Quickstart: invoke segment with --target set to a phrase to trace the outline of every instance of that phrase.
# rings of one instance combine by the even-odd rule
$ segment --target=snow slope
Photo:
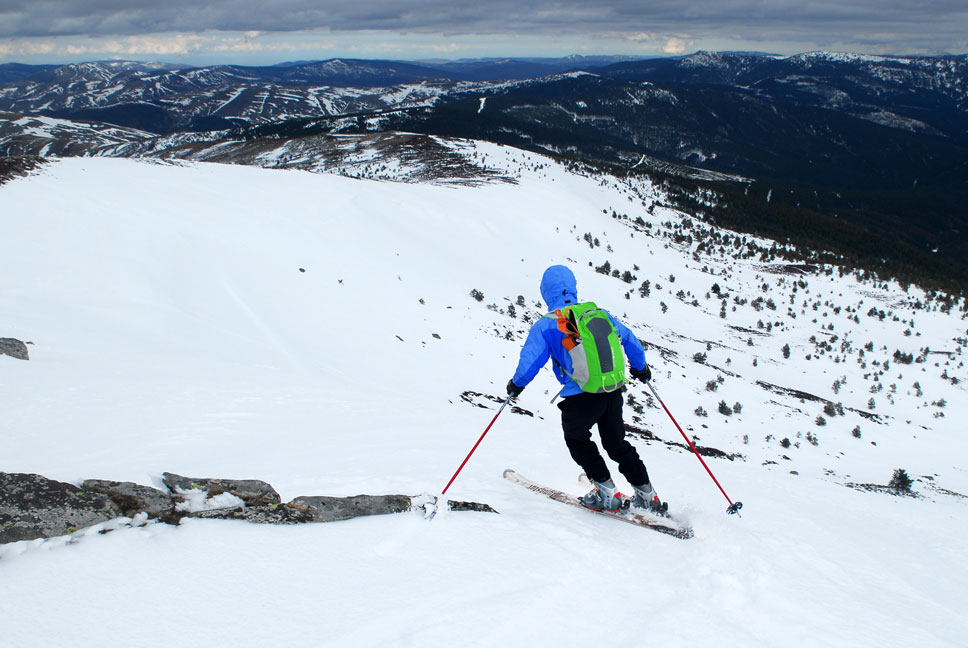
[[[171,166],[110,159],[65,159],[0,188],[0,219],[7,244],[0,255],[0,335],[33,341],[29,363],[0,356],[0,392],[4,393],[0,471],[38,473],[68,482],[97,477],[158,485],[163,470],[198,477],[256,478],[271,482],[286,501],[299,495],[439,492],[493,415],[496,404],[472,392],[502,397],[527,326],[521,316],[540,314],[538,282],[546,265],[566,262],[577,271],[580,294],[609,308],[647,341],[660,395],[698,442],[742,457],[706,460],[732,498],[744,501],[743,518],[725,515],[726,502],[693,455],[672,444],[682,438],[640,384],[629,392],[643,411],[626,408],[627,420],[660,440],[635,439],[660,495],[695,526],[695,539],[680,541],[549,502],[501,479],[507,466],[543,483],[581,492],[549,398],[558,390],[548,368],[524,391],[519,404],[535,416],[504,413],[447,495],[491,504],[501,514],[443,513],[429,523],[416,513],[287,528],[198,520],[0,546],[0,635],[10,647],[47,646],[67,640],[76,646],[571,646],[605,642],[614,646],[912,646],[963,646],[968,555],[963,551],[967,485],[962,310],[912,309],[922,292],[833,274],[777,275],[758,260],[702,255],[668,237],[685,217],[664,207],[655,188],[574,174],[531,154],[479,143],[481,160],[516,173],[517,183],[454,188],[216,165]],[[918,499],[848,488],[847,483],[883,484],[902,466],[914,478]],[[757,380],[842,403],[844,416],[827,416],[821,403],[765,390]],[[633,284],[593,271],[605,261],[637,276]],[[925,345],[938,352],[907,366],[891,359],[895,349],[918,356]],[[851,350],[820,352],[810,336],[828,341],[835,333]],[[719,298],[706,296],[714,282],[731,295],[724,320]],[[773,299],[778,310],[750,306],[759,295]],[[717,412],[718,401],[743,407],[728,417]],[[873,307],[893,313],[882,320],[865,314]],[[650,279],[650,297],[637,292]]]

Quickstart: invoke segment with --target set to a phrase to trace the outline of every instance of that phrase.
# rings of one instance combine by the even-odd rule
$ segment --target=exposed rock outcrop
[[[183,517],[243,520],[254,523],[284,525],[314,522],[331,522],[372,515],[383,515],[423,509],[427,514],[436,509],[429,496],[414,497],[399,494],[383,495],[356,495],[347,497],[303,496],[284,504],[272,485],[259,480],[238,480],[214,478],[192,478],[170,473],[163,474],[165,484],[171,493],[134,483],[103,480],[85,480],[80,487],[48,479],[39,475],[0,472],[0,544],[63,535],[117,518],[120,525],[132,523],[128,518],[152,519],[176,525]],[[497,512],[485,503],[446,501],[447,509],[454,511]]]
[[[281,525],[305,523],[324,520],[316,520],[310,512],[297,509],[285,504],[250,507],[246,506],[205,510],[194,512],[187,515],[192,518],[211,519],[242,520],[252,523]]]
[[[163,521],[170,521],[174,510],[175,504],[169,494],[160,490],[131,482],[122,482],[103,480],[85,480],[80,487],[85,491],[105,495],[114,502],[124,516],[132,517],[141,512],[147,513],[149,519],[159,519]]]
[[[449,510],[453,511],[468,512],[480,512],[499,513],[489,505],[484,503],[448,500],[447,504]]]
[[[314,522],[321,522],[338,521],[360,516],[389,514],[402,512],[412,509],[412,498],[404,495],[385,495],[379,496],[357,495],[348,497],[326,497],[312,496],[295,498],[288,506],[311,515]]]
[[[37,474],[0,473],[0,544],[68,534],[78,529],[105,522],[122,515],[121,509],[105,494],[85,491],[71,484],[52,480]]]
[[[8,155],[0,156],[0,185],[14,178],[25,176],[47,162],[44,157],[33,155]]]
[[[0,338],[0,355],[5,355],[24,360],[29,360],[28,350],[25,343],[15,338]]]
[[[206,478],[192,478],[166,472],[163,475],[165,485],[172,491],[176,504],[185,499],[178,495],[179,491],[201,490],[206,491],[209,499],[225,493],[232,494],[240,499],[248,506],[268,506],[280,504],[282,499],[272,486],[265,482],[258,480],[241,480]]]

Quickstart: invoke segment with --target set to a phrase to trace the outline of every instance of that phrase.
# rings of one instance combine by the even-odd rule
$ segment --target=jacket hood
[[[555,265],[548,268],[543,275],[540,286],[541,294],[551,312],[566,306],[578,303],[577,292],[577,282],[574,274],[568,267],[561,265]]]

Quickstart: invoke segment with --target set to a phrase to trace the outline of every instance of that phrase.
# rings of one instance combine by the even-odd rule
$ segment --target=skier
[[[555,376],[564,385],[560,393],[562,400],[558,405],[565,442],[573,458],[593,483],[594,488],[580,500],[589,509],[615,511],[621,507],[621,496],[592,437],[591,428],[597,424],[602,446],[634,489],[633,506],[654,511],[663,511],[662,505],[652,486],[645,466],[634,447],[625,437],[623,414],[623,389],[602,393],[585,392],[572,377],[574,373],[572,358],[565,349],[566,335],[560,330],[554,311],[578,304],[576,278],[570,269],[562,265],[553,265],[544,272],[539,288],[550,312],[533,325],[523,346],[516,371],[507,385],[507,393],[512,398],[518,397],[551,357]],[[630,376],[643,381],[650,381],[651,375],[641,343],[630,330],[610,314],[606,313],[620,338],[622,347],[631,367]]]

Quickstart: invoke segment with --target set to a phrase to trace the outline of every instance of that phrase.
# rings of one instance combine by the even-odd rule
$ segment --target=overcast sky
[[[699,50],[749,50],[789,54],[819,50],[877,54],[968,53],[968,0],[566,0],[530,2],[519,0],[0,0],[0,62],[46,63],[109,59],[147,60],[196,64],[228,63],[269,64],[283,61],[340,57],[405,59],[622,54],[645,56],[686,54]]]

